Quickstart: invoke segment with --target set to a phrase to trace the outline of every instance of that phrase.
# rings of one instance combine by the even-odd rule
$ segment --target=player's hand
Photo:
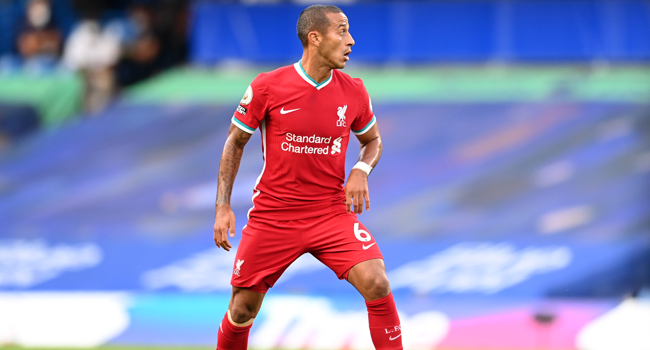
[[[368,187],[368,177],[366,173],[358,169],[352,169],[345,187],[346,202],[347,212],[350,213],[353,205],[355,214],[362,214],[364,201],[366,205],[366,210],[370,210],[370,203]]]
[[[216,215],[214,227],[214,241],[217,246],[229,252],[232,247],[228,240],[228,233],[230,233],[230,237],[235,237],[235,216],[229,204],[218,204],[216,210]]]

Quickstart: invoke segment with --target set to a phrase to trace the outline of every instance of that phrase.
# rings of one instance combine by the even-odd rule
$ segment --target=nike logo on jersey
[[[293,112],[299,110],[300,108],[289,110],[287,110],[285,111],[283,106],[280,112],[280,113],[284,115],[285,114]]]
[[[398,335],[394,337],[390,336],[392,337],[389,337],[390,342],[391,341],[394,341],[395,340],[401,336],[401,334]]]
[[[373,243],[367,246],[365,245],[366,244],[362,245],[364,250],[366,250],[370,248],[371,247],[376,244],[376,243],[377,242]]]

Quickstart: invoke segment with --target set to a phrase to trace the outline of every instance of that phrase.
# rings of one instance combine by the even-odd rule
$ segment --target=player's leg
[[[368,312],[369,324],[371,336],[376,349],[387,350],[402,349],[401,334],[401,325],[386,273],[384,263],[382,259],[374,259],[361,262],[351,268],[347,279],[362,295],[365,299]]]
[[[259,311],[265,294],[273,285],[291,263],[304,253],[304,247],[301,240],[297,239],[293,223],[263,220],[258,218],[251,218],[242,232],[242,238],[239,244],[233,266],[233,274],[231,280],[233,291],[228,310],[223,319],[220,326],[217,345],[217,350],[247,350],[248,336],[254,319]]]
[[[377,243],[367,229],[359,222],[354,214],[348,214],[344,212],[325,216],[314,222],[303,236],[308,243],[309,252],[335,272],[340,279],[347,279],[365,298],[368,311],[371,337],[376,349],[381,350],[403,350],[401,338],[401,326],[386,274],[382,255]]]
[[[371,259],[358,263],[350,269],[347,279],[360,293],[366,301],[372,301],[386,297],[391,293],[389,282],[385,271],[385,267],[383,259]]]
[[[233,287],[233,290],[228,310],[220,324],[218,337],[217,350],[243,350],[247,349],[249,334],[253,321],[260,309],[265,294],[253,291],[249,288],[245,288]]]
[[[266,294],[253,291],[249,288],[245,288],[233,287],[233,290],[229,306],[228,312],[233,323],[241,324],[249,322],[256,317],[261,307],[263,299]]]

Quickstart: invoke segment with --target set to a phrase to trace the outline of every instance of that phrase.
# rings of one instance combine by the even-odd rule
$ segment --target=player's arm
[[[233,186],[238,170],[243,153],[244,147],[249,140],[252,134],[244,131],[232,124],[231,124],[226,142],[223,150],[219,167],[218,184],[216,203],[216,215],[214,227],[214,240],[217,246],[230,252],[231,245],[228,240],[228,232],[230,232],[230,237],[234,237],[235,233],[235,216],[230,206],[230,202]]]
[[[364,200],[366,204],[366,210],[370,210],[370,203],[368,185],[368,175],[363,170],[356,168],[352,168],[345,187],[347,211],[350,212],[353,205],[354,207],[354,212],[358,214],[362,214]],[[361,135],[357,135],[361,148],[358,162],[362,162],[374,168],[378,162],[381,156],[383,147],[377,123],[375,123],[370,129]]]

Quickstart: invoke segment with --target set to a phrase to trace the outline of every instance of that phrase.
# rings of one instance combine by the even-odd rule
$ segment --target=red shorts
[[[334,271],[339,279],[347,279],[350,269],[360,262],[372,259],[384,259],[374,239],[365,227],[358,220],[355,214],[349,214],[344,211],[306,219],[283,221],[268,220],[255,217],[250,219],[242,231],[242,237],[237,251],[231,283],[234,287],[250,288],[255,292],[265,293],[272,287],[282,274],[297,258],[306,253],[310,253],[317,259]]]

